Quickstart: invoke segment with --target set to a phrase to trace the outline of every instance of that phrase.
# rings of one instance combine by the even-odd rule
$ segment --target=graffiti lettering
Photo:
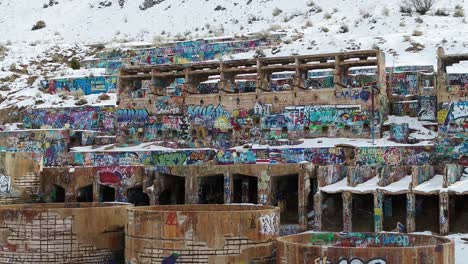
[[[278,234],[278,228],[279,224],[278,221],[278,217],[276,214],[272,213],[270,214],[264,215],[259,218],[260,222],[260,228],[261,226],[260,233],[262,234],[269,235],[273,235]]]

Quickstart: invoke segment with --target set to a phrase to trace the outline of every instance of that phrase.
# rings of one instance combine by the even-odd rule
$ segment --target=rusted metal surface
[[[410,235],[398,233],[320,233],[306,233],[278,238],[277,249],[277,263],[281,264],[286,263],[290,264],[299,263],[316,263],[343,264],[352,263],[393,264],[410,263],[419,264],[432,263],[451,264],[455,263],[454,246],[454,242],[448,239],[436,236],[416,235]]]
[[[0,263],[118,263],[123,261],[124,235],[124,227],[127,217],[126,208],[132,205],[111,203],[72,203],[58,204],[32,204],[0,206]]]
[[[279,234],[279,208],[266,206],[240,205],[182,205],[178,206],[156,206],[133,208],[128,209],[128,223],[126,227],[125,255],[126,263],[160,263],[166,259],[177,259],[177,263],[267,263],[271,261],[276,242],[275,241]]]

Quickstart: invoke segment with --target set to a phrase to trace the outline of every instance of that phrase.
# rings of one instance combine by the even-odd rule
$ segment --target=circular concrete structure
[[[418,235],[413,235],[398,233],[326,233],[315,232],[311,233],[305,233],[278,238],[277,249],[277,264],[313,263],[322,264],[400,264],[404,263],[421,264],[433,263],[442,264],[454,264],[454,242],[448,239],[434,236]]]
[[[124,232],[129,204],[103,203],[58,203],[56,204],[31,204],[0,206],[0,263],[119,263],[123,262]]]
[[[173,206],[154,206],[133,208],[129,209],[128,222],[126,229],[126,246],[125,253],[126,263],[162,263],[165,259],[171,263],[268,263],[272,258],[279,232],[279,208],[266,206],[242,205],[177,205]],[[170,262],[176,258],[178,262]]]

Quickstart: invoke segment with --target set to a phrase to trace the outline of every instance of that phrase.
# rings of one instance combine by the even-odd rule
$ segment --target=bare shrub
[[[35,25],[33,26],[31,30],[38,30],[46,27],[46,23],[42,20],[38,20],[40,21],[37,21]]]
[[[405,0],[404,3],[407,7],[412,7],[418,13],[422,15],[426,14],[431,8],[435,3],[435,0]]]
[[[273,16],[277,16],[281,14],[283,11],[277,7],[273,10]]]
[[[444,9],[438,8],[434,14],[437,16],[449,16],[449,13]]]

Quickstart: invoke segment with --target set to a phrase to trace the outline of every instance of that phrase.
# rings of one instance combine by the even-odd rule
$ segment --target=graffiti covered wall
[[[62,129],[64,128],[76,130],[90,130],[103,132],[110,135],[115,134],[115,107],[96,107],[86,106],[84,107],[60,108],[34,109],[27,109],[23,118],[24,127],[30,129],[42,129],[46,128],[57,129]]]
[[[96,76],[88,77],[66,78],[60,78],[42,81],[41,84],[42,88],[47,90],[50,93],[73,92],[77,91],[81,91],[84,95],[105,93],[110,92],[116,92],[117,76],[113,76]]]

